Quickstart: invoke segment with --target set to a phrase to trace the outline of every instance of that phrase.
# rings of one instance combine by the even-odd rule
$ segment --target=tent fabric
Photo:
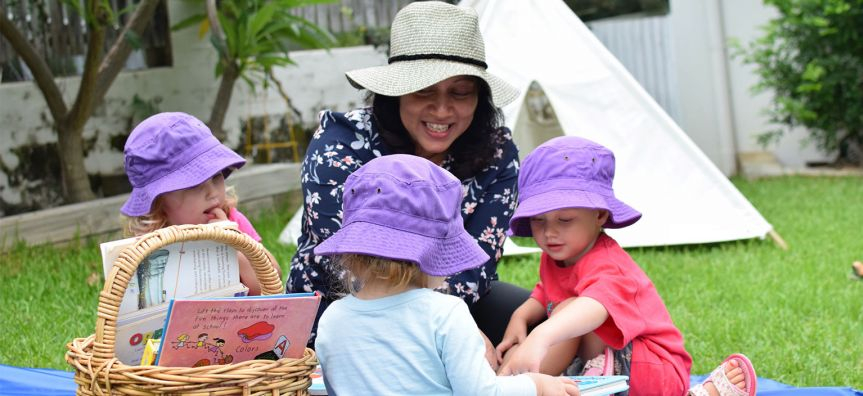
[[[68,395],[74,395],[77,387],[73,379],[74,373],[60,370],[29,368],[16,367],[0,364],[0,394],[12,396],[37,395],[57,396]],[[863,396],[863,392],[846,387],[824,387],[798,388],[772,380],[758,377],[758,395],[773,396]],[[692,384],[701,383],[708,375],[694,375],[690,377]]]
[[[503,109],[507,124],[512,129],[522,156],[549,138],[548,127],[529,121],[531,102],[537,103],[537,88],[542,91],[553,109],[552,116],[559,122],[557,134],[582,136],[609,147],[617,157],[616,179],[614,185],[616,196],[643,213],[643,217],[636,225],[608,232],[624,247],[705,243],[764,237],[773,228],[726,177],[661,108],[566,5],[561,0],[463,0],[460,4],[476,8],[480,17],[480,27],[485,39],[488,70],[521,90],[521,98]]]

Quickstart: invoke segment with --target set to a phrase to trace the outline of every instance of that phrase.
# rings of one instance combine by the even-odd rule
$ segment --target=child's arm
[[[465,304],[458,303],[450,310],[444,313],[435,333],[441,349],[440,355],[453,395],[526,395],[536,393],[536,395],[561,395],[578,396],[578,388],[574,381],[565,377],[553,377],[542,374],[534,374],[515,376],[496,376],[486,362],[483,353],[482,340],[478,337],[479,329],[472,325],[473,320]]]
[[[521,344],[526,339],[528,327],[540,321],[546,314],[545,309],[537,299],[533,298],[528,298],[519,308],[515,310],[510,319],[501,342],[496,349],[498,360],[502,361],[505,352],[515,345]]]
[[[240,276],[240,280],[249,290],[248,295],[253,296],[261,294],[261,287],[254,270],[249,260],[244,254],[237,252],[238,258]],[[254,236],[253,239],[259,238],[251,224],[243,215],[234,209],[232,209],[233,214],[238,219],[232,219],[225,211],[220,208],[213,208],[210,213],[214,216],[209,222],[215,222],[229,220],[237,222],[240,221],[244,222],[246,227],[250,228]],[[281,279],[281,267],[269,251],[265,251],[274,269]]]
[[[566,301],[551,317],[534,329],[525,339],[509,360],[499,371],[500,375],[527,372],[538,372],[542,361],[548,351],[549,347],[563,341],[588,334],[598,328],[608,317],[608,312],[601,303],[590,297],[577,297]]]
[[[240,268],[240,280],[245,286],[249,288],[249,292],[248,295],[253,296],[261,294],[261,287],[253,268],[248,258],[242,253],[238,252],[238,260]],[[272,264],[274,269],[281,279],[281,270],[279,265],[273,256],[267,251],[266,253]]]

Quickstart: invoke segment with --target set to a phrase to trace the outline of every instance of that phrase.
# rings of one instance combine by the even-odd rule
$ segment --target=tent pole
[[[787,251],[789,249],[788,245],[780,235],[775,230],[771,229],[768,233],[768,236],[775,242],[777,246],[783,250]]]

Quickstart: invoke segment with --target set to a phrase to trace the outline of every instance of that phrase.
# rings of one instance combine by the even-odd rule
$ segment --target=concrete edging
[[[6,249],[18,241],[23,241],[30,245],[45,243],[56,243],[68,241],[76,237],[84,237],[119,231],[122,223],[119,210],[129,195],[124,194],[102,199],[0,218],[0,249]],[[299,179],[301,165],[296,163],[270,164],[245,166],[230,177],[228,184],[235,186],[241,198],[241,205],[254,205],[255,201],[266,200],[275,196],[298,191],[300,186]]]

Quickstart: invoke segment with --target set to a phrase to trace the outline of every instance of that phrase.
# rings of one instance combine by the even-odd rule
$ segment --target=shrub
[[[780,14],[764,26],[764,35],[744,48],[737,43],[737,54],[743,57],[744,62],[755,65],[760,81],[754,88],[755,92],[770,91],[776,96],[766,111],[771,123],[779,126],[758,136],[762,146],[778,141],[789,128],[800,126],[807,128],[810,140],[825,152],[838,152],[837,163],[863,165],[863,79],[863,0],[764,0],[765,4],[775,7]]]

